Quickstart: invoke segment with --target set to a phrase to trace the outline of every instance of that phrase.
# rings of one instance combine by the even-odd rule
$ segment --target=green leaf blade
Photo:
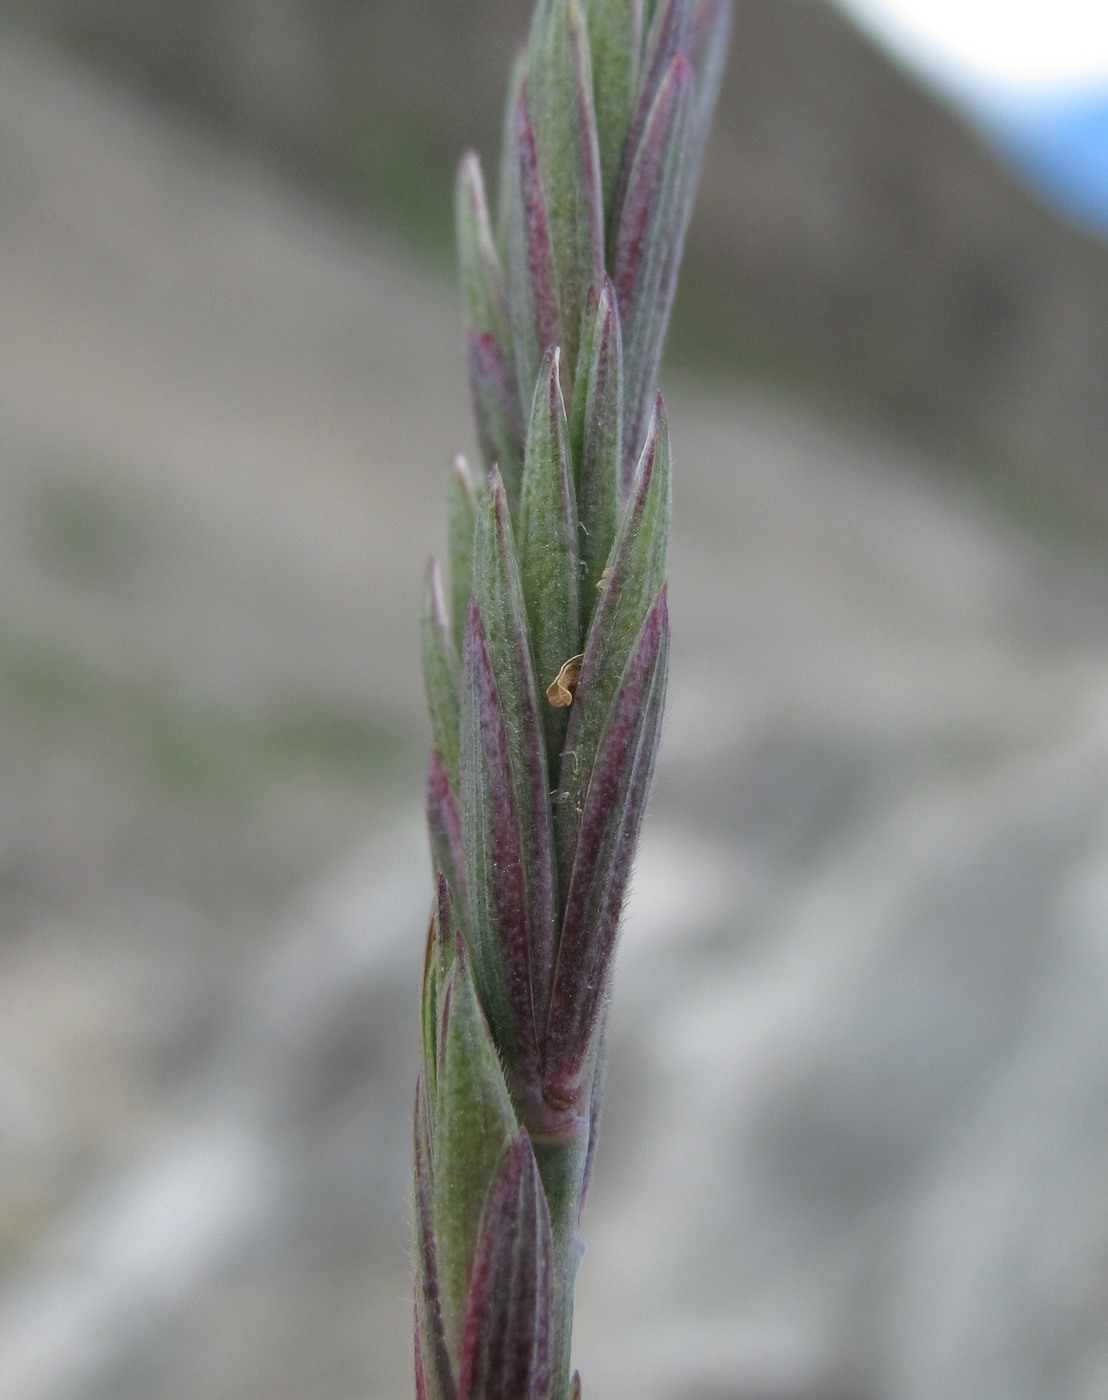
[[[625,667],[648,612],[665,580],[670,510],[670,449],[664,409],[659,398],[637,473],[635,487],[624,512],[618,536],[609,559],[607,578],[589,632],[560,772],[556,832],[559,869],[565,889],[577,842],[586,795],[604,725]]]
[[[621,500],[623,382],[622,336],[613,283],[606,276],[598,294],[590,295],[586,335],[574,390],[571,435],[579,471],[577,488],[582,624],[587,627],[598,597],[598,588],[617,530]]]
[[[623,437],[625,474],[629,475],[642,439],[642,432],[656,388],[656,378],[676,286],[677,271],[687,220],[687,183],[684,167],[691,124],[691,68],[685,55],[679,52],[667,71],[651,107],[633,157],[617,233],[613,274],[624,335],[625,369],[625,403]]]
[[[470,1272],[479,1235],[481,1215],[501,1157],[519,1129],[496,1050],[476,994],[465,949],[459,944],[445,994],[438,1088],[433,1121],[433,1222],[445,1338],[451,1356],[459,1356]]]
[[[610,211],[621,168],[623,151],[634,110],[643,32],[642,0],[587,0],[587,15],[592,64],[603,204],[605,211]]]
[[[519,825],[526,908],[526,924],[536,1016],[544,1014],[552,962],[555,895],[551,854],[552,846],[549,781],[542,720],[532,654],[528,617],[513,526],[502,482],[494,471],[478,520],[475,550],[475,595],[504,727],[510,788]]]
[[[447,502],[447,532],[450,580],[450,626],[456,650],[460,653],[466,612],[473,589],[473,567],[474,543],[479,492],[465,457],[460,454],[455,458],[448,485]]]
[[[509,742],[484,630],[475,601],[470,607],[463,650],[463,685],[461,774],[465,875],[469,904],[469,942],[477,987],[498,1048],[515,1072],[533,1071],[538,1059],[524,847],[514,794]]]
[[[558,339],[539,344],[541,353],[559,345],[568,385],[572,385],[580,337],[580,324],[587,291],[603,272],[604,224],[599,152],[588,27],[578,0],[541,0],[533,21],[528,50],[526,101],[533,127],[536,158],[546,196],[553,259],[554,287],[561,333]]]
[[[559,352],[547,354],[536,388],[525,453],[521,510],[520,549],[521,579],[538,687],[541,691],[554,681],[566,661],[578,652],[580,637],[579,604],[578,527],[568,439],[569,432],[559,373]],[[542,708],[548,765],[554,765],[559,756],[568,716],[547,702]]]

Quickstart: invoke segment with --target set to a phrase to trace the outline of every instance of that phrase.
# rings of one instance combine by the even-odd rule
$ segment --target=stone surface
[[[962,455],[962,468],[986,465],[1010,486],[1108,521],[1108,486],[1102,446],[1108,434],[1108,248],[1054,214],[1004,169],[982,140],[855,28],[831,0],[735,0],[734,36],[684,275],[683,341],[745,373],[804,385]],[[495,165],[507,65],[526,31],[531,0],[372,0],[190,0],[8,0],[8,22],[63,44],[144,91],[202,116],[244,144],[394,224],[407,242],[447,253],[451,172],[460,146],[478,145]]]
[[[441,536],[444,463],[467,434],[454,293],[209,141],[25,49],[0,50],[0,594],[0,1400],[381,1400],[410,1393],[407,1181],[417,985],[429,886],[418,811],[425,730],[415,656],[419,574]],[[1096,1400],[1108,1392],[1108,1222],[1103,1185],[1108,1138],[1108,568],[1098,548],[1015,521],[894,440],[751,395],[708,397],[675,379],[669,402],[678,468],[671,600],[675,645],[670,721],[620,958],[604,1136],[586,1222],[576,1345],[588,1395],[667,1400]]]

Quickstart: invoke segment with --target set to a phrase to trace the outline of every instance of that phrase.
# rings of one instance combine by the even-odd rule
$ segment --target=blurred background
[[[604,1137],[585,1225],[576,1343],[587,1395],[667,1400],[1103,1400],[1108,1393],[1108,598],[1108,21],[1092,6],[736,0],[734,40],[664,373],[677,457],[671,714],[619,964]],[[386,1400],[411,1393],[408,1184],[418,985],[430,884],[420,815],[427,732],[418,674],[417,617],[425,557],[442,546],[446,463],[470,442],[450,225],[453,164],[464,145],[493,153],[508,62],[530,16],[523,0],[7,0],[0,26],[0,1400]]]

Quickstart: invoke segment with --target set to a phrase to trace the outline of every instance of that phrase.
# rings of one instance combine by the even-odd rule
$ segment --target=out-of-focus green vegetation
[[[441,269],[450,269],[454,255],[453,214],[454,151],[444,150],[431,123],[418,112],[395,111],[368,115],[355,122],[352,139],[352,165],[359,173],[366,210],[373,220],[407,249]]]
[[[31,740],[48,743],[62,735],[85,734],[114,749],[165,795],[203,802],[261,803],[281,784],[311,778],[358,787],[390,782],[413,760],[409,740],[377,717],[334,709],[322,704],[277,705],[268,713],[250,717],[213,705],[188,705],[169,690],[104,675],[83,660],[34,636],[0,632],[0,716]]]

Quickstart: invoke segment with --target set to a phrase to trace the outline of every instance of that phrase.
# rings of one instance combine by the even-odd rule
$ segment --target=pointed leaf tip
[[[446,612],[440,573],[436,561],[431,560],[427,570],[421,633],[423,670],[432,730],[432,740],[452,789],[457,792],[459,743],[458,736],[459,710],[458,683],[458,658]]]
[[[508,312],[503,270],[491,229],[480,162],[475,153],[468,151],[459,164],[456,197],[456,220],[458,253],[467,328],[493,333],[501,343],[505,343],[508,329]]]

